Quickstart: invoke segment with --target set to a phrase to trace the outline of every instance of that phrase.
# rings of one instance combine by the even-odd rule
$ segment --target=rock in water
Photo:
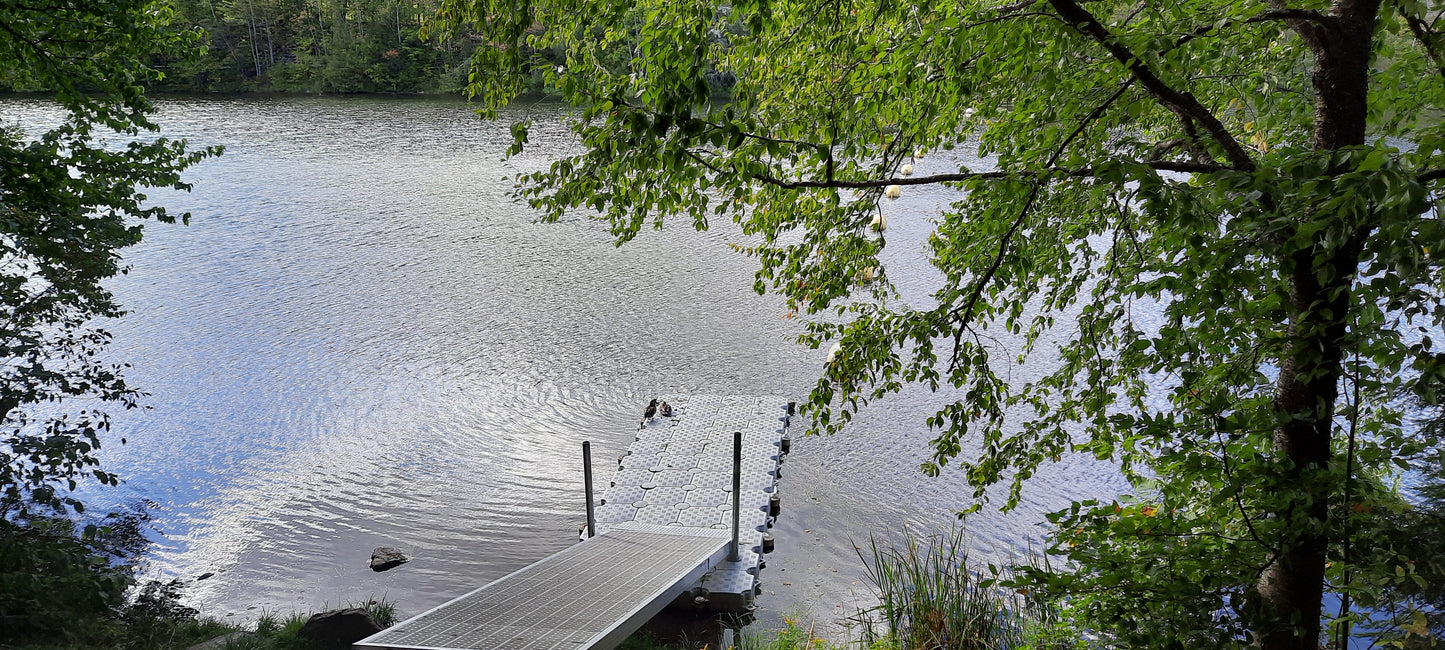
[[[315,647],[326,650],[348,650],[355,642],[379,632],[383,629],[370,613],[361,608],[348,608],[315,614],[308,619],[299,632],[300,636],[312,641]]]
[[[376,572],[380,572],[385,571],[400,565],[408,561],[408,559],[399,549],[388,547],[377,547],[373,552],[370,562],[370,568]]]

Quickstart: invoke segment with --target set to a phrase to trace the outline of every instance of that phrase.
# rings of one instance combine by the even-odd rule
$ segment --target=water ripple
[[[126,495],[158,501],[157,520],[166,533],[155,570],[174,575],[218,574],[192,587],[192,598],[209,612],[249,617],[264,611],[310,609],[385,595],[416,613],[568,546],[583,515],[579,443],[591,439],[601,475],[630,440],[640,404],[661,391],[774,394],[802,400],[815,382],[825,354],[792,343],[801,330],[776,297],[752,294],[754,262],[727,247],[745,238],[728,223],[700,235],[679,221],[620,248],[582,214],[550,226],[508,196],[511,175],[541,167],[573,145],[556,106],[529,107],[508,115],[535,119],[528,152],[503,162],[509,120],[481,123],[463,103],[443,99],[309,98],[163,99],[159,119],[170,136],[227,146],[227,153],[192,170],[193,193],[153,192],[158,201],[196,214],[191,227],[150,227],[144,243],[126,253],[132,271],[112,285],[131,313],[113,325],[115,357],[135,364],[130,378],[151,393],[149,410],[119,414],[115,432],[130,442],[106,447],[106,462],[128,479]],[[931,437],[921,418],[948,397],[912,389],[863,413],[843,436],[799,441],[784,476],[785,512],[762,606],[774,615],[800,598],[828,598],[857,588],[857,567],[817,571],[818,594],[780,585],[801,571],[854,557],[850,540],[904,523],[946,527],[970,490],[955,472],[930,480],[917,471]],[[974,518],[979,551],[1014,552],[1039,535],[1038,515],[1080,493],[1112,492],[1118,480],[1110,466],[1072,459],[1042,471],[1018,513]],[[922,257],[931,212],[955,198],[946,191],[909,188],[902,199],[885,204],[890,224],[884,262],[909,304],[926,306],[939,279]],[[0,100],[4,117],[34,129],[55,121],[55,109],[39,101]],[[414,561],[386,574],[366,570],[370,549],[383,544],[405,548]],[[921,174],[948,164],[935,156],[919,164]],[[807,550],[815,534],[825,550]]]

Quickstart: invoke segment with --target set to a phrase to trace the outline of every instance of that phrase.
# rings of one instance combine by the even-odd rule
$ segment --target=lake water
[[[132,270],[112,284],[130,314],[112,325],[115,358],[133,364],[129,379],[150,393],[148,411],[120,413],[104,460],[127,480],[122,490],[93,493],[113,504],[148,498],[163,538],[151,571],[166,576],[216,575],[189,587],[190,598],[208,614],[245,618],[386,597],[408,615],[422,611],[573,544],[583,513],[580,443],[592,440],[601,477],[630,441],[644,403],[662,392],[767,394],[804,401],[827,355],[794,343],[801,330],[777,298],[751,292],[754,261],[727,246],[745,240],[730,223],[699,234],[680,221],[617,249],[600,225],[585,218],[538,225],[534,211],[509,199],[509,175],[541,167],[575,147],[555,105],[518,109],[489,124],[456,99],[308,98],[163,99],[158,119],[168,136],[227,146],[225,155],[193,167],[191,194],[154,193],[157,201],[195,214],[191,226],[151,225],[145,242],[125,253]],[[910,388],[861,414],[842,435],[796,439],[783,473],[776,551],[763,572],[759,615],[765,625],[794,610],[828,625],[846,617],[868,592],[853,545],[912,526],[924,531],[948,528],[970,492],[960,475],[926,478],[917,467],[927,455],[925,417],[953,397]],[[983,511],[968,520],[976,555],[994,557],[1024,551],[1043,534],[1042,514],[1082,495],[1110,495],[1123,488],[1110,466],[1067,458],[1037,475],[1012,514]],[[921,250],[931,214],[950,198],[945,190],[912,189],[883,207],[889,216],[888,270],[908,300],[924,301],[935,282]],[[42,101],[0,100],[2,117],[35,128],[56,120],[56,109]],[[537,120],[527,153],[503,162],[510,121],[527,113]],[[371,573],[366,562],[376,546],[400,546],[413,560],[387,573]],[[936,157],[917,165],[921,174],[949,166]]]

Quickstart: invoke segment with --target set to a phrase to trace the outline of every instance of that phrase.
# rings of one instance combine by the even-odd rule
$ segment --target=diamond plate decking
[[[791,419],[787,400],[771,397],[672,394],[660,398],[672,405],[673,415],[644,421],[606,490],[596,514],[598,532],[605,532],[627,521],[670,527],[730,530],[734,497],[732,490],[733,432],[743,432],[741,490],[740,560],[720,563],[692,587],[707,596],[710,608],[737,611],[750,607],[761,586],[758,576],[763,566],[764,535],[771,524],[769,499],[775,495],[783,458],[782,445]]]
[[[354,644],[356,649],[459,650],[579,650],[614,647],[725,558],[731,531],[702,528],[651,526],[634,522],[612,526],[607,534],[587,540],[416,617]]]

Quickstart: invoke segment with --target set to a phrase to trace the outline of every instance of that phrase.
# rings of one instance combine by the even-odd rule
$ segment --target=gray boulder
[[[318,648],[324,650],[348,650],[353,643],[379,632],[383,629],[370,613],[361,608],[349,608],[315,614],[308,619],[299,632],[300,636],[309,640]]]
[[[379,547],[373,550],[370,562],[370,568],[375,572],[385,571],[400,565],[408,561],[408,559],[399,549],[388,547]]]
[[[236,631],[213,638],[186,648],[186,650],[224,650],[229,646],[233,644],[240,644],[254,634],[247,631]]]

